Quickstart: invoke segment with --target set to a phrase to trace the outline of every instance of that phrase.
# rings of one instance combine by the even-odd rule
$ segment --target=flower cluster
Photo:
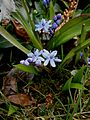
[[[54,21],[53,25],[52,23],[52,28],[55,30],[59,25],[61,21],[62,17],[63,16],[59,13],[60,14],[55,15],[53,19]]]
[[[54,21],[52,24],[52,25],[49,29],[50,36],[52,37],[54,34],[55,30],[59,25],[61,21],[62,17],[63,16],[59,13],[53,17],[53,21]]]
[[[46,8],[49,4],[50,2],[50,0],[43,0],[43,4]]]
[[[48,20],[48,21],[44,19],[43,19],[35,25],[36,29],[35,27],[35,31],[39,31],[38,32],[46,35],[46,34],[50,36],[48,37],[52,37],[54,34],[55,30],[59,25],[61,21],[62,17],[63,16],[59,13],[60,14],[55,15],[53,19],[54,22],[51,24],[52,20]]]
[[[50,64],[52,67],[56,67],[55,61],[56,62],[61,62],[61,58],[60,60],[57,56],[56,58],[57,53],[56,49],[55,51],[50,51],[50,52],[45,49],[44,49],[40,51],[37,49],[33,52],[35,53],[32,53],[32,52],[28,54],[28,58],[25,60],[21,60],[20,63],[28,66],[29,65],[33,63],[37,66],[39,66],[43,64],[45,66],[47,66],[50,62]]]

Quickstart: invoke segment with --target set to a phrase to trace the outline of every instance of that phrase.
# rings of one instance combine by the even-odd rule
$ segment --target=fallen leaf
[[[35,105],[35,99],[26,94],[22,94],[18,93],[19,94],[11,95],[7,97],[9,101],[17,105],[20,105],[24,107],[27,106]]]
[[[26,31],[25,30],[21,24],[16,20],[12,20],[12,22],[15,28],[15,30],[17,34],[18,35],[23,38],[27,41],[29,38]]]
[[[16,78],[15,78],[11,76],[7,76],[3,78],[3,85],[2,89],[5,96],[11,95],[16,93],[17,89],[17,85]]]

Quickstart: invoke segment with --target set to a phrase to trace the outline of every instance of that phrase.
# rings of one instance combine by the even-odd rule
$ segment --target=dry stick
[[[63,21],[55,31],[56,32],[61,29],[62,26],[69,21],[70,17],[71,17],[73,12],[76,10],[78,3],[76,0],[69,0],[70,4],[69,8],[67,9],[65,9],[64,14],[62,17]]]

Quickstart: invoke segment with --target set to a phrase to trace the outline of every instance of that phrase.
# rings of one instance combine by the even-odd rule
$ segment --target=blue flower
[[[41,65],[42,61],[44,61],[44,59],[40,56],[42,53],[42,49],[40,52],[37,48],[34,52],[33,54],[32,52],[28,54],[28,57],[30,58],[27,58],[32,60],[32,62],[33,62],[37,65]]]
[[[57,25],[55,21],[52,25],[52,28],[55,29],[59,26]]]
[[[57,56],[56,58],[57,52],[56,50],[51,52],[48,51],[44,49],[42,53],[42,55],[45,59],[44,64],[44,66],[47,66],[49,63],[50,61],[50,65],[53,67],[57,67],[56,66],[55,62],[61,62],[61,59],[57,59],[59,58]]]
[[[20,63],[21,64],[28,66],[30,64],[27,59],[25,60],[21,60]]]
[[[49,32],[49,28],[51,27],[51,20],[47,21],[44,19],[42,19],[41,22],[40,22],[34,26],[36,27],[35,31],[42,32],[40,31],[47,33]]]

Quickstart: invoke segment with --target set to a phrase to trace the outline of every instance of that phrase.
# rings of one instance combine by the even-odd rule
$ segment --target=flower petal
[[[42,55],[44,58],[48,58],[50,55],[50,53],[45,49],[43,49]]]
[[[50,59],[50,64],[52,67],[56,67],[56,65],[53,59]]]
[[[34,55],[32,52],[26,55],[29,57],[33,57]]]
[[[51,57],[55,57],[57,55],[57,51],[55,50],[56,51],[52,51],[50,54]]]
[[[49,59],[47,59],[46,61],[45,59],[44,66],[47,66],[49,62]]]
[[[57,57],[53,60],[56,62],[61,62],[62,60]]]
[[[39,60],[38,60],[34,63],[38,66],[42,65],[41,64],[41,61]]]
[[[20,64],[24,64],[25,60],[21,60],[20,63]]]
[[[40,57],[38,57],[38,60],[43,61],[45,61],[44,58]]]
[[[27,59],[23,62],[25,63],[23,64],[28,66],[30,64],[27,60]]]

